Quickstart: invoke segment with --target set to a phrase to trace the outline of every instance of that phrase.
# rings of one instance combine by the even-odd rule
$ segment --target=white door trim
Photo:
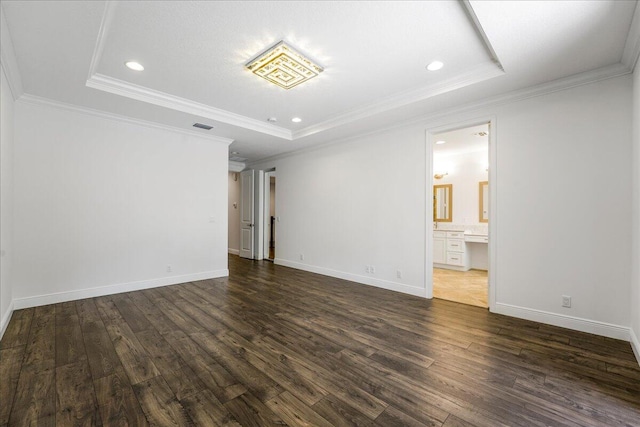
[[[240,241],[239,256],[243,258],[254,259],[255,243],[254,231],[255,217],[254,208],[255,178],[255,170],[246,170],[240,173],[241,186],[240,184]]]

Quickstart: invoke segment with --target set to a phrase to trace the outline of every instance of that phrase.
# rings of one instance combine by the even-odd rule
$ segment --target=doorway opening
[[[265,173],[264,186],[264,224],[263,228],[264,232],[264,239],[263,241],[265,258],[273,262],[275,259],[277,222],[278,219],[276,215],[276,172],[275,169]]]
[[[433,190],[433,214],[432,255],[432,271],[433,297],[486,308],[489,306],[489,159],[490,123],[481,124],[432,134],[430,139],[432,152],[432,175],[430,179]]]

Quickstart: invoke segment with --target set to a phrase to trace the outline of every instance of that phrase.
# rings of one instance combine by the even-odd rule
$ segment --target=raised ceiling
[[[195,121],[215,126],[212,131],[197,131],[235,140],[230,148],[251,161],[337,140],[416,117],[433,114],[442,109],[598,69],[621,73],[630,71],[629,54],[636,46],[628,42],[636,1],[587,1],[521,2],[517,1],[331,2],[322,1],[280,2],[131,1],[127,2],[1,1],[27,99],[41,98],[193,131]],[[283,39],[300,49],[326,69],[320,76],[287,91],[253,75],[243,65],[264,49]],[[123,67],[127,60],[136,60],[146,67],[142,73]],[[435,59],[446,64],[440,71],[430,72],[424,68]],[[303,118],[301,123],[290,122],[293,117]],[[276,124],[266,121],[276,116]]]

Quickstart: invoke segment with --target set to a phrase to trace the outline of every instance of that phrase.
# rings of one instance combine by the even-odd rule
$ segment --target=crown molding
[[[319,123],[294,131],[232,112],[111,77],[97,72],[106,40],[117,5],[116,1],[107,1],[91,62],[86,86],[117,95],[239,127],[286,140],[293,141],[391,110],[504,75],[504,69],[478,19],[469,0],[462,0],[462,4],[468,17],[478,34],[491,58],[491,62],[483,64],[440,83],[390,96],[371,104],[339,114]],[[632,71],[640,53],[640,7],[636,6],[632,23],[625,46],[622,63],[585,73],[554,81],[550,83],[492,98],[470,106],[453,108],[454,111],[469,110],[492,104],[515,101],[552,92],[603,79],[625,74]]]
[[[216,121],[288,140],[292,139],[290,130],[231,112],[148,88],[100,74],[94,74],[86,81],[86,86],[147,103],[206,118]]]
[[[229,160],[229,171],[232,172],[239,172],[243,171],[246,167],[246,164],[244,163],[233,161]]]
[[[108,32],[111,25],[117,4],[117,2],[109,0],[105,3],[103,15],[91,60],[88,75],[88,80],[95,74],[100,60],[101,59],[106,41],[106,35]]]
[[[293,140],[299,139],[308,136],[378,114],[427,99],[442,94],[453,91],[503,75],[504,71],[495,63],[484,64],[469,70],[464,73],[437,84],[427,86],[420,89],[406,92],[388,97],[362,108],[356,109],[311,126],[299,130],[293,133]]]
[[[205,139],[228,146],[235,140],[213,135],[208,135],[198,132],[139,119],[130,118],[125,116],[93,109],[86,107],[82,107],[29,94],[24,94],[17,102],[39,106],[46,106],[58,109],[106,119],[145,127],[155,129],[163,130],[185,135],[193,136]]]
[[[636,3],[635,9],[625,45],[621,62],[625,65],[632,71],[634,70],[640,56],[640,4]]]
[[[98,69],[117,6],[117,1],[107,1],[105,6],[99,31],[89,68],[86,86],[96,89],[144,102],[199,116],[223,123],[244,128],[287,140],[292,140],[292,134],[290,130],[241,115],[159,91],[148,88],[98,73]]]
[[[430,126],[435,123],[441,122],[451,116],[472,113],[477,110],[495,108],[499,106],[545,95],[613,78],[620,77],[631,73],[630,69],[623,64],[620,63],[581,73],[535,86],[509,92],[480,101],[448,108],[431,114],[415,116],[394,124],[363,133],[283,153],[248,162],[248,166],[252,167],[264,163],[271,162],[314,151],[337,144],[342,144],[372,135],[412,125],[419,125]]]
[[[16,100],[20,98],[24,92],[20,73],[11,38],[1,2],[0,4],[0,64],[9,84],[13,99]]]
[[[504,67],[498,57],[496,52],[491,43],[474,10],[470,0],[460,0],[463,6],[468,17],[475,28],[479,36],[492,59],[499,68],[504,71]]]

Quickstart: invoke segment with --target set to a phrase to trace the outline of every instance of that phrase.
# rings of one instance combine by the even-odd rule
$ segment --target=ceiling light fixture
[[[444,140],[439,140],[434,143],[438,145],[444,144],[447,142]]]
[[[127,61],[129,62],[125,62],[125,66],[130,69],[136,71],[142,71],[144,70],[144,66],[139,63],[135,61]]]
[[[271,123],[275,123],[277,122],[277,118],[275,117],[270,117],[266,120]]]
[[[299,123],[303,120],[302,119],[298,117],[295,117],[290,120],[295,123]]]
[[[427,70],[431,71],[435,71],[440,70],[443,66],[444,65],[442,62],[438,61],[434,61],[427,65]]]
[[[246,68],[258,76],[285,89],[290,89],[315,77],[321,73],[324,69],[294,49],[284,41],[280,41],[245,64]]]
[[[438,174],[434,174],[434,178],[437,179],[442,179],[443,177],[448,175],[448,172],[444,172],[446,173]]]

